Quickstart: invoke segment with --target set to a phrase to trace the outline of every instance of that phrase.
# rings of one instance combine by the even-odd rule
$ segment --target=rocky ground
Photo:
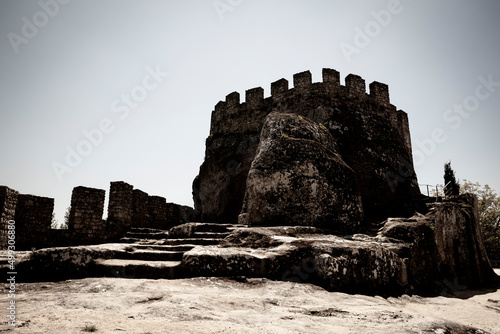
[[[112,278],[86,278],[86,279],[39,283],[22,283],[17,285],[16,304],[17,328],[7,325],[3,316],[0,333],[40,334],[53,333],[132,333],[136,334],[159,333],[385,333],[500,333],[500,290],[464,291],[450,281],[447,290],[437,297],[404,296],[387,298],[331,292],[310,284],[271,281],[266,279],[250,279],[232,280],[220,278],[199,278],[172,280],[159,280]],[[7,288],[0,298],[1,309],[5,311],[9,301]]]

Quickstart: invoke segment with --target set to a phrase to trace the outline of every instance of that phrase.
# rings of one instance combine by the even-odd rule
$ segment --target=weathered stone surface
[[[490,283],[497,278],[492,269],[485,250],[479,223],[478,208],[478,201],[476,196],[472,194],[464,194],[434,205],[435,227],[435,236],[439,265],[442,276],[452,282],[457,282],[462,285],[471,287],[480,286]]]
[[[183,206],[173,203],[167,203],[166,206],[166,220],[167,222],[166,227],[169,228],[182,224],[186,223],[187,221],[186,210]]]
[[[169,230],[169,234],[170,238],[190,238],[194,236],[198,232],[207,232],[222,233],[227,232],[230,225],[210,223],[202,223],[190,222],[173,227]]]
[[[143,228],[148,227],[148,222],[149,218],[148,213],[148,194],[138,189],[133,189],[132,212],[132,219],[131,226],[136,227]]]
[[[79,186],[74,188],[72,194],[70,215],[68,228],[73,232],[73,236],[74,242],[79,242],[83,244],[102,241],[106,226],[106,222],[102,219],[103,215],[105,196],[105,190],[98,189]]]
[[[348,233],[356,231],[361,223],[363,210],[354,171],[346,165],[335,151],[336,144],[327,129],[301,116],[293,114],[271,113],[266,119],[262,130],[259,147],[247,178],[245,199],[239,223],[252,226],[261,225],[308,225]]]
[[[196,276],[243,277],[264,277],[276,280],[313,283],[333,291],[370,294],[397,295],[404,293],[439,294],[452,291],[446,290],[456,281],[448,279],[447,272],[440,269],[434,232],[434,212],[426,216],[419,215],[406,219],[389,219],[378,235],[355,234],[343,237],[326,235],[318,228],[305,226],[247,227],[231,225],[203,223],[188,223],[173,228],[158,240],[152,240],[143,232],[150,229],[138,229],[135,233],[148,239],[129,244],[112,244],[44,249],[34,252],[30,258],[23,257],[17,267],[23,272],[23,280],[58,279],[89,276],[102,276],[160,278],[178,278]],[[0,265],[0,273],[5,271],[6,267]],[[7,257],[6,250],[0,256]]]
[[[193,276],[203,275],[231,277],[235,276],[258,277],[265,277],[273,279],[314,283],[331,290],[351,292],[398,294],[408,287],[403,261],[390,249],[391,243],[376,242],[368,237],[368,241],[350,240],[334,236],[309,233],[314,231],[304,231],[304,234],[293,232],[293,227],[288,231],[271,228],[246,228],[234,231],[221,246],[196,247],[184,254],[183,261],[186,272]],[[296,231],[301,231],[299,226]]]
[[[394,247],[390,249],[403,259],[404,264],[408,278],[413,288],[417,288],[421,291],[433,291],[440,288],[442,281],[439,274],[439,268],[437,258],[437,250],[434,238],[434,222],[431,217],[419,215],[409,218],[389,218],[377,235],[381,238],[386,238],[394,242]]]
[[[287,80],[280,80],[272,84],[271,97],[256,101],[247,96],[251,103],[239,103],[239,97],[233,93],[227,97],[225,102],[219,102],[212,113],[211,129],[206,144],[205,160],[193,185],[195,204],[205,221],[232,223],[236,222],[244,199],[246,178],[255,155],[265,117],[273,111],[297,114],[324,125],[337,143],[338,151],[343,161],[354,170],[362,199],[364,212],[366,220],[383,220],[389,217],[410,216],[414,213],[414,200],[419,194],[417,179],[413,167],[410,136],[407,114],[390,104],[388,86],[377,82],[370,84],[370,94],[366,93],[364,79],[350,75],[346,81],[346,87],[340,85],[338,71],[323,69],[323,82],[309,84],[310,73],[301,73],[295,76],[298,87],[289,89]]]
[[[133,208],[133,186],[122,181],[112,182],[111,181],[110,186],[107,223],[108,237],[111,239],[120,239],[130,227],[132,222]]]
[[[148,214],[149,222],[148,227],[152,228],[163,229],[168,229],[167,220],[167,207],[166,198],[159,196],[148,196]]]
[[[45,247],[49,245],[50,239],[51,226],[54,203],[54,199],[50,198],[42,197],[31,195],[19,195],[17,204],[15,217],[16,227],[16,246],[20,249],[27,249]]]

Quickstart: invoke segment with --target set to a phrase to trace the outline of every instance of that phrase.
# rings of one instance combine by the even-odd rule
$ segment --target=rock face
[[[439,265],[443,276],[450,281],[466,286],[481,286],[491,281],[495,275],[492,269],[484,246],[479,222],[478,211],[478,202],[477,197],[471,194],[466,194],[460,196],[454,197],[442,203],[439,203],[434,206],[435,222],[435,236]]]
[[[308,225],[348,233],[356,231],[362,220],[362,205],[354,171],[348,166],[335,151],[337,145],[328,130],[302,116],[273,112],[267,116],[261,133],[260,142],[246,181],[246,192],[239,223],[247,225]]]
[[[294,75],[294,88],[289,89],[287,80],[282,79],[271,84],[271,96],[264,99],[262,87],[246,90],[246,101],[240,104],[240,95],[236,92],[229,94],[224,102],[219,102],[212,113],[210,135],[207,140],[205,159],[193,184],[193,191],[196,209],[201,212],[202,219],[209,222],[234,223],[241,211],[245,194],[247,177],[256,154],[265,118],[272,112],[290,113],[305,117],[325,127],[334,139],[336,150],[340,157],[354,172],[362,200],[365,220],[382,220],[388,217],[409,216],[413,215],[413,199],[420,194],[413,166],[409,128],[407,114],[390,104],[388,86],[377,82],[370,83],[370,93],[366,94],[365,81],[357,75],[350,75],[345,78],[346,86],[340,86],[339,72],[329,69],[323,69],[323,82],[313,84],[310,71]]]
[[[300,226],[259,227],[240,228],[228,236],[220,246],[197,247],[184,254],[183,261],[187,274],[194,276],[218,276],[229,277],[236,276],[259,277],[317,284],[329,290],[357,293],[394,295],[408,293],[453,295],[460,290],[489,286],[499,287],[500,280],[492,270],[483,247],[477,223],[477,201],[473,195],[465,195],[448,202],[434,204],[433,208],[427,215],[418,215],[408,218],[389,218],[376,236],[358,234],[342,237],[326,234],[317,228]]]

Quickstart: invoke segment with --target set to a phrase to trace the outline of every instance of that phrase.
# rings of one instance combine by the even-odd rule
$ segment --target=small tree
[[[64,224],[67,226],[69,226],[69,222],[71,209],[71,206],[70,206],[68,207],[67,207],[64,217]]]
[[[52,213],[51,226],[52,229],[57,229],[59,224],[56,218],[55,217],[54,213]]]
[[[444,191],[446,196],[459,195],[460,190],[460,186],[456,180],[454,171],[451,167],[451,162],[447,162],[444,166]]]

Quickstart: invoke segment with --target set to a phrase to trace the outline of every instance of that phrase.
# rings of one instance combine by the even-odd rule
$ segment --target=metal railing
[[[428,197],[437,197],[446,196],[442,185],[441,185],[420,184],[419,183],[419,187],[422,194],[427,194]],[[422,187],[424,187],[425,193],[423,190],[422,192]]]

